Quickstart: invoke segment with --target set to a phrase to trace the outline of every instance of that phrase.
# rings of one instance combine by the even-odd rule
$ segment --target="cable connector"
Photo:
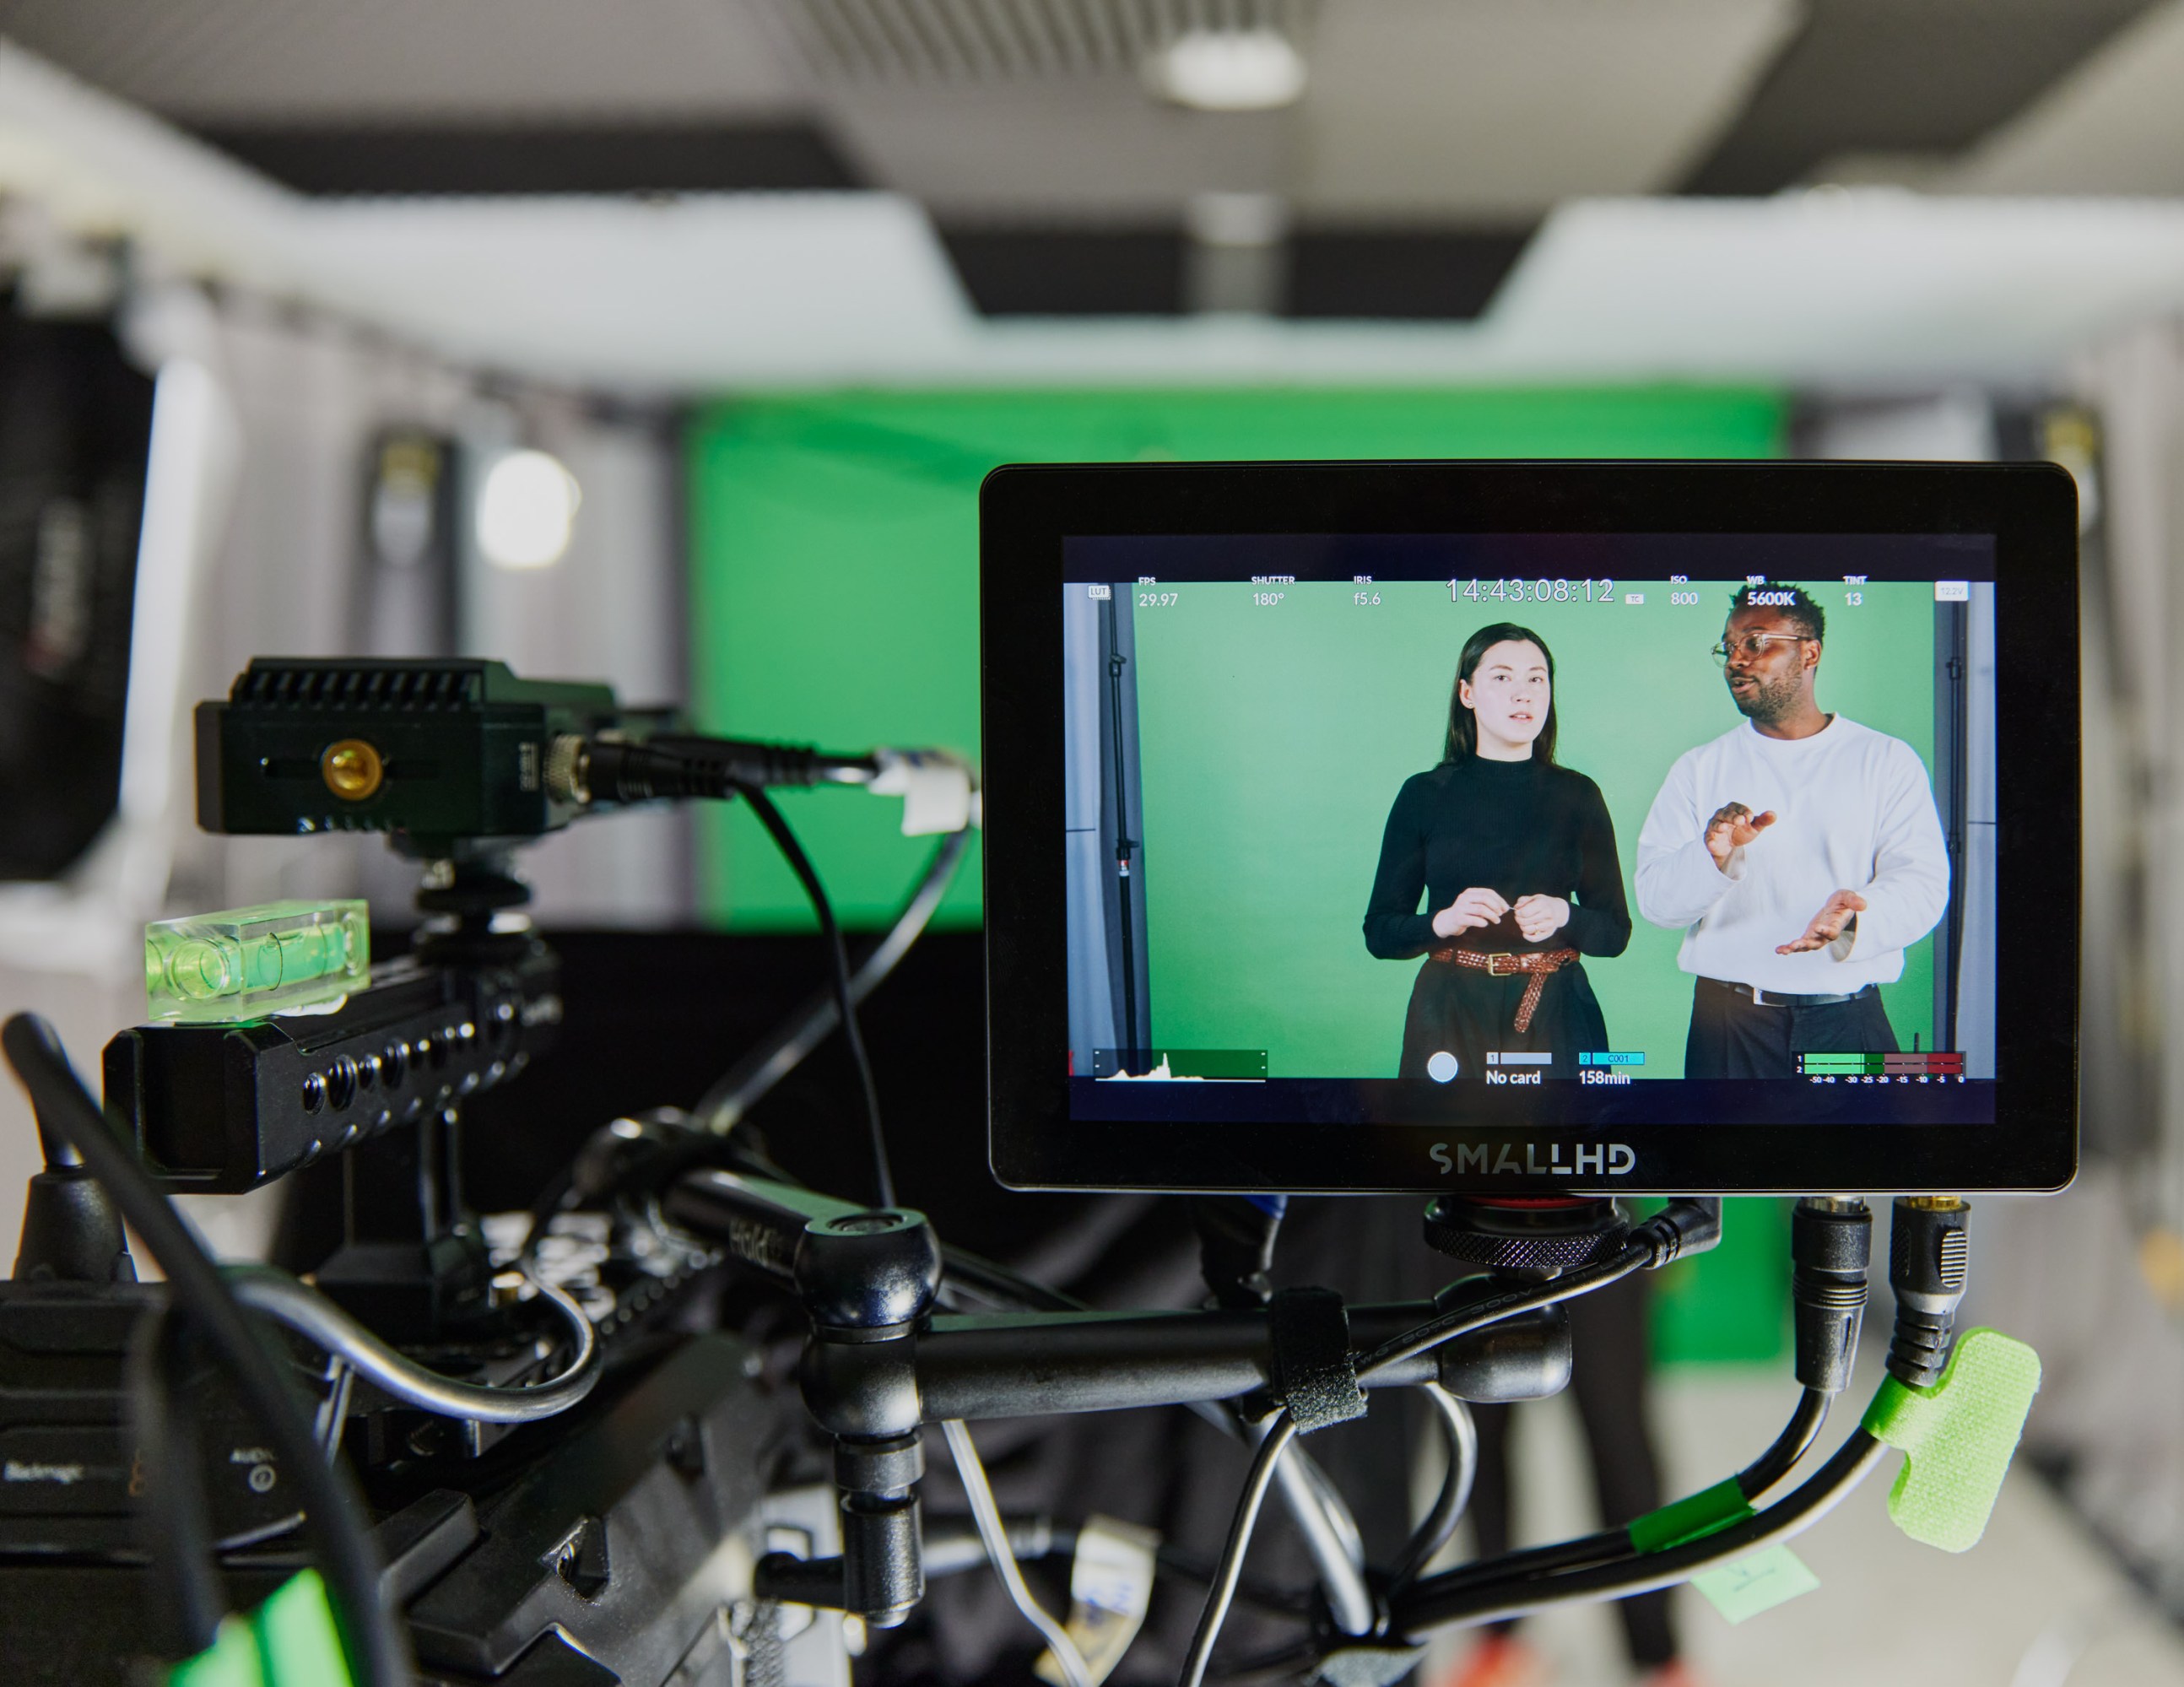
[[[553,801],[574,806],[694,799],[726,800],[740,790],[828,784],[863,786],[874,793],[903,799],[902,831],[906,837],[955,832],[980,824],[982,805],[974,773],[967,761],[944,751],[882,749],[861,756],[823,753],[811,746],[662,732],[641,739],[604,732],[588,738],[564,733],[549,741],[544,760],[543,784]]]
[[[1199,1239],[1201,1274],[1212,1297],[1210,1305],[1232,1310],[1253,1310],[1264,1307],[1273,1294],[1270,1275],[1277,1239],[1286,1209],[1287,1197],[1196,1195],[1188,1198],[1188,1207]]]
[[[588,808],[593,799],[587,782],[588,741],[579,734],[564,733],[555,735],[549,743],[543,769],[543,782],[549,797],[555,801]]]
[[[1895,1328],[1887,1360],[1888,1371],[1908,1387],[1930,1387],[1940,1378],[1947,1361],[1953,1317],[1965,1292],[1969,1263],[1969,1206],[1954,1196],[1898,1197],[1893,1206],[1889,1277],[1897,1302]]]
[[[1872,1215],[1862,1200],[1821,1196],[1802,1199],[1793,1210],[1791,1239],[1796,1378],[1804,1388],[1831,1395],[1843,1391],[1851,1379],[1868,1294]]]
[[[1693,1197],[1672,1200],[1663,1210],[1633,1229],[1632,1239],[1647,1244],[1651,1252],[1645,1268],[1656,1270],[1681,1257],[1709,1250],[1720,1242],[1722,1232],[1722,1204],[1719,1197]]]
[[[738,788],[868,782],[874,770],[870,759],[826,755],[811,746],[681,736],[658,736],[640,742],[599,734],[571,749],[557,741],[548,758],[549,788],[558,799],[583,803],[627,803],[681,799],[726,799]]]
[[[107,1189],[86,1165],[64,1132],[42,1112],[36,1119],[45,1165],[28,1180],[15,1279],[100,1283],[135,1282],[136,1275],[120,1213]]]
[[[874,795],[901,797],[904,804],[900,828],[904,836],[934,835],[961,831],[978,820],[976,784],[969,765],[956,756],[937,750],[900,750],[883,748],[873,752],[878,771],[866,787]]]

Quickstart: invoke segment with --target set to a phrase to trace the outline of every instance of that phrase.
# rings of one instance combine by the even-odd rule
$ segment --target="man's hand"
[[[1777,947],[1776,953],[1785,955],[1817,950],[1836,941],[1854,921],[1856,915],[1868,907],[1865,899],[1856,893],[1844,888],[1832,894],[1799,938]]]
[[[1431,927],[1438,937],[1449,938],[1466,931],[1491,926],[1510,911],[1510,905],[1490,888],[1472,887],[1460,893],[1450,905],[1435,914]]]
[[[1529,942],[1540,942],[1568,923],[1571,906],[1566,899],[1536,894],[1520,897],[1513,906],[1520,934]]]
[[[1776,816],[1771,810],[1754,816],[1744,803],[1731,801],[1718,810],[1706,825],[1702,838],[1718,868],[1726,873],[1729,857],[1735,849],[1751,844],[1763,830],[1776,822]]]

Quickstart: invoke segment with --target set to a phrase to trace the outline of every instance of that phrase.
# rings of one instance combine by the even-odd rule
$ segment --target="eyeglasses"
[[[1755,660],[1764,654],[1766,644],[1774,642],[1806,643],[1804,636],[1750,632],[1738,638],[1733,644],[1719,643],[1712,648],[1710,654],[1718,664],[1725,665],[1733,654],[1741,654],[1748,660]]]

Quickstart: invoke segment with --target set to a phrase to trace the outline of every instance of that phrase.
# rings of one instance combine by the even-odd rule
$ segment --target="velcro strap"
[[[1862,1420],[1865,1431],[1908,1456],[1887,1501],[1892,1519],[1911,1538],[1949,1551],[1962,1552],[1978,1544],[1992,1513],[2041,1381],[2041,1364],[2032,1348],[1994,1329],[1974,1328],[1960,1336],[1941,1379],[1930,1388],[1912,1388],[1888,1377]]]
[[[1301,1434],[1365,1415],[1368,1402],[1357,1378],[1350,1346],[1347,1317],[1340,1294],[1320,1288],[1298,1288],[1277,1292],[1268,1306],[1273,1361],[1273,1391],[1286,1407]]]

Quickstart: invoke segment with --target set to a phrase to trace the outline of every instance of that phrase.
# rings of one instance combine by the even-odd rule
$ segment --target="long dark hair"
[[[1532,744],[1532,759],[1546,766],[1554,763],[1557,723],[1554,693],[1555,662],[1550,648],[1538,633],[1523,626],[1507,622],[1490,624],[1475,632],[1463,645],[1451,689],[1444,765],[1458,763],[1477,755],[1477,728],[1474,713],[1462,704],[1461,686],[1472,679],[1486,650],[1502,642],[1529,642],[1540,649],[1545,660],[1551,686],[1550,703],[1543,727]]]

